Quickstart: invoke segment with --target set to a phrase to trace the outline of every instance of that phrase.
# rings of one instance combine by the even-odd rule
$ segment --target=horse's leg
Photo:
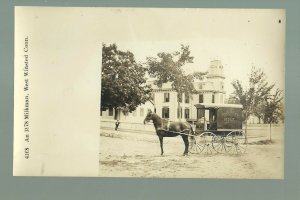
[[[185,155],[183,156],[188,155],[189,142],[188,137],[187,135],[181,135],[185,145],[185,149],[183,155]]]
[[[161,154],[162,156],[164,152],[163,149],[163,136],[158,136],[159,138],[161,150]]]

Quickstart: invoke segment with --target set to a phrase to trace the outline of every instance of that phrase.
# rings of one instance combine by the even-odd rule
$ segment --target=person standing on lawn
[[[117,131],[118,128],[120,124],[119,120],[117,120],[115,124],[115,130]]]

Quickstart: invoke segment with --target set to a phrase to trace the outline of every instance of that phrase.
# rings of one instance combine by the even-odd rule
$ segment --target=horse
[[[163,119],[156,114],[157,113],[152,113],[151,109],[147,114],[144,120],[144,124],[145,124],[152,120],[158,137],[160,142],[161,151],[161,155],[165,154],[164,153],[163,146],[163,138],[166,137],[175,137],[181,135],[182,138],[184,142],[185,148],[183,155],[183,156],[187,156],[188,155],[189,143],[189,137],[190,133],[194,134],[193,131],[192,126],[187,122],[168,122],[167,120]]]

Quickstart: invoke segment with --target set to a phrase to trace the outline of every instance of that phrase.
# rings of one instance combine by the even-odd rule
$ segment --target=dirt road
[[[248,146],[247,151],[244,155],[228,154],[220,154],[216,153],[210,154],[189,154],[189,156],[182,156],[184,149],[184,145],[181,137],[169,138],[164,138],[164,148],[165,152],[164,156],[160,156],[160,150],[158,138],[155,134],[152,135],[139,133],[119,132],[105,130],[101,132],[100,143],[100,151],[99,176],[110,177],[150,177],[183,178],[214,178],[255,179],[282,179],[284,175],[283,129],[279,129],[274,135],[273,143],[267,144],[263,143],[253,143]]]

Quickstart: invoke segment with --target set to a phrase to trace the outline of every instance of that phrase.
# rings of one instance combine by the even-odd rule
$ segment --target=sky
[[[284,59],[285,37],[285,10],[225,9],[169,9],[165,10],[161,9],[146,10],[125,10],[126,20],[126,29],[123,24],[119,25],[126,31],[129,40],[109,38],[106,42],[115,42],[121,50],[128,50],[133,52],[137,61],[145,62],[147,56],[156,57],[158,52],[173,52],[180,49],[180,44],[190,45],[191,54],[194,58],[194,63],[184,66],[187,73],[191,73],[195,71],[206,71],[209,65],[211,60],[217,59],[221,61],[224,67],[225,81],[225,89],[229,95],[233,90],[231,82],[236,79],[241,80],[243,84],[247,85],[248,79],[252,66],[263,69],[270,83],[275,83],[277,88],[284,89],[284,67],[285,63]]]
[[[139,62],[144,62],[147,56],[155,56],[158,52],[165,51],[172,52],[179,49],[181,44],[190,45],[191,52],[194,57],[194,63],[185,67],[187,72],[200,71],[206,71],[211,60],[218,59],[222,61],[226,78],[224,89],[230,93],[230,82],[236,78],[245,82],[252,66],[263,68],[271,82],[276,82],[279,88],[284,88],[284,82],[285,10],[248,10],[226,9],[188,9],[146,8],[117,8],[43,7],[15,7],[15,51],[14,114],[14,175],[63,175],[72,176],[76,175],[89,176],[98,174],[98,167],[92,163],[98,163],[99,139],[99,120],[101,80],[101,66],[102,44],[116,43],[120,49],[132,51]],[[30,144],[33,150],[30,162],[20,155],[24,155],[24,95],[30,95],[30,134],[33,139]],[[29,52],[25,53],[29,55],[29,91],[24,91],[24,38],[28,38]],[[71,145],[64,145],[66,140]],[[82,147],[82,140],[86,144]],[[47,166],[47,171],[42,170]]]
[[[87,8],[73,7],[65,8],[61,7],[55,8],[31,7],[27,17],[39,29],[32,33],[35,38],[43,33],[43,39],[36,40],[37,44],[43,47],[43,54],[39,54],[40,58],[51,56],[51,63],[57,65],[56,59],[61,59],[61,66],[69,65],[75,67],[98,67],[93,65],[97,62],[101,67],[101,55],[102,43],[110,44],[115,42],[121,50],[128,50],[133,52],[138,62],[145,62],[147,56],[155,57],[159,51],[172,52],[180,49],[180,44],[189,45],[195,62],[184,67],[187,73],[191,73],[195,71],[206,71],[212,59],[220,59],[224,67],[225,81],[225,89],[229,95],[233,89],[230,83],[237,78],[246,85],[252,66],[263,69],[271,83],[276,83],[276,87],[284,90],[285,46],[285,30],[286,22],[284,9],[238,9],[156,8]],[[22,26],[26,26],[25,20]]]

